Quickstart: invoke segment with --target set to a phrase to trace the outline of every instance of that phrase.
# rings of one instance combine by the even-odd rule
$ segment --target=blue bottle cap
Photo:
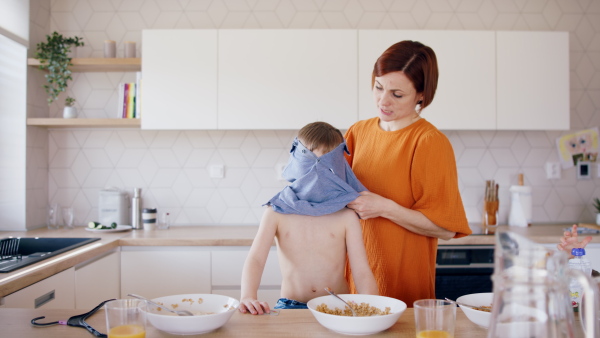
[[[572,255],[575,256],[584,256],[586,253],[584,248],[573,248],[571,252]]]

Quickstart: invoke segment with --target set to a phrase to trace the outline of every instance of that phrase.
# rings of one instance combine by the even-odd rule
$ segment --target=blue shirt
[[[359,192],[367,190],[360,182],[352,171],[344,157],[344,152],[349,153],[345,142],[340,143],[335,149],[322,156],[318,157],[295,138],[292,144],[291,154],[287,165],[281,175],[291,183],[265,204],[272,206],[276,212],[287,214],[294,214],[314,216],[320,216],[333,213],[342,209],[350,202],[359,197]]]

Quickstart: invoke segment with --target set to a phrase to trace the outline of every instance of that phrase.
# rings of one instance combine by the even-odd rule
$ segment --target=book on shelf
[[[117,111],[117,116],[120,118],[141,118],[141,103],[140,96],[141,76],[141,72],[136,72],[136,82],[130,82],[120,83],[118,88]]]

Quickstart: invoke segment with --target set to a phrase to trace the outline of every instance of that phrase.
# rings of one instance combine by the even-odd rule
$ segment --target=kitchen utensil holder
[[[495,231],[499,224],[498,225],[499,218],[498,220],[499,201],[484,201],[483,219],[482,224],[483,230],[485,234],[489,234],[491,235],[495,234]]]

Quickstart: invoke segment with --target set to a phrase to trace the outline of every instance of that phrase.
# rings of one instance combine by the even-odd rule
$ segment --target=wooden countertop
[[[209,338],[214,337],[242,337],[246,338],[260,337],[348,337],[329,330],[319,324],[309,310],[281,310],[278,316],[255,316],[236,312],[224,326],[217,330],[201,335],[190,335],[185,337]],[[54,337],[69,338],[88,338],[93,336],[83,328],[58,325],[38,328],[31,325],[30,320],[41,315],[46,317],[42,322],[65,320],[74,315],[78,315],[86,311],[76,310],[11,309],[0,309],[0,325],[2,337],[50,338]],[[416,337],[413,308],[408,308],[394,325],[387,330],[369,337]],[[487,336],[487,330],[472,323],[458,307],[456,320],[455,337],[479,338]],[[104,310],[100,310],[85,321],[101,333],[107,333]],[[147,330],[146,338],[157,338],[176,337],[157,330],[151,326]]]
[[[185,226],[173,227],[168,230],[157,230],[153,231],[135,230],[125,232],[103,233],[86,231],[84,227],[75,227],[75,229],[60,229],[56,230],[40,229],[24,231],[0,232],[0,237],[100,237],[100,240],[87,245],[23,268],[12,273],[0,273],[0,298],[57,273],[122,246],[250,246],[258,228],[254,226],[223,226]],[[510,230],[520,233],[539,243],[548,243],[557,244],[563,233],[563,229],[570,226],[565,224],[555,225],[536,225],[526,228],[510,228]],[[495,237],[491,235],[475,235],[482,230],[473,225],[474,235],[447,241],[439,240],[439,245],[495,245]],[[594,235],[593,243],[600,241],[600,235]],[[509,229],[506,225],[499,229]]]

